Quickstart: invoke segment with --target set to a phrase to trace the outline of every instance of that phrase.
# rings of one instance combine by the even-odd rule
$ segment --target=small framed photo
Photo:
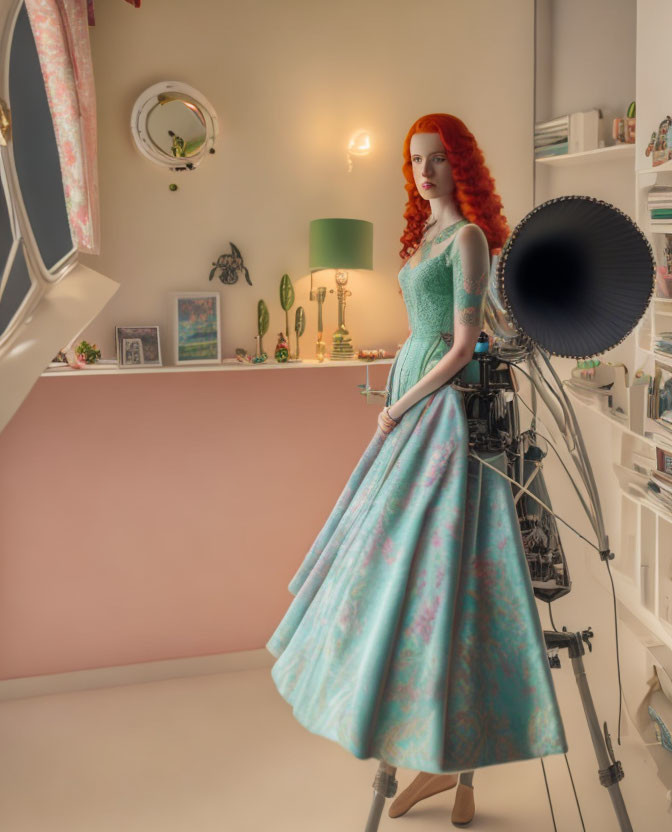
[[[657,456],[657,470],[663,473],[672,476],[672,453],[659,447],[656,448]]]
[[[160,345],[159,326],[146,326],[144,327],[116,327],[117,360],[120,366],[162,366]]]
[[[175,364],[190,364],[221,363],[220,298],[218,293],[208,292],[174,293]]]
[[[142,342],[140,338],[124,338],[122,341],[122,357],[124,365],[144,365]]]

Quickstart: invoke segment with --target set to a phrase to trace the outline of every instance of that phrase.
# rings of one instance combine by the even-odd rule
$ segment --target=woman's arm
[[[483,324],[483,308],[490,264],[488,243],[484,233],[477,225],[471,224],[460,229],[456,238],[453,259],[454,317],[454,337],[452,347],[429,372],[386,410],[392,419],[397,420],[413,405],[442,386],[457,373],[472,359],[475,346]]]

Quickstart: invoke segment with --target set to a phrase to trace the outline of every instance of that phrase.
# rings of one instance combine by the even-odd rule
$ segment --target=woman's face
[[[450,165],[438,133],[416,133],[411,137],[410,146],[411,162],[415,184],[419,194],[427,200],[447,196],[452,196],[454,189],[454,182]]]

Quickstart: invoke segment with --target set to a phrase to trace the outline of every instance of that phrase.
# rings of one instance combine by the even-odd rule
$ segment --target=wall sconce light
[[[361,157],[366,156],[370,154],[372,150],[372,142],[370,133],[366,130],[357,130],[351,137],[348,144],[347,154],[348,166],[348,172],[352,172],[352,156]]]

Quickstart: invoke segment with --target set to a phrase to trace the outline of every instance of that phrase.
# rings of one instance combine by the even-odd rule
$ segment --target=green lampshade
[[[373,224],[362,220],[338,218],[327,218],[310,221],[310,243],[309,266],[312,271],[322,269],[372,269],[373,231]]]

